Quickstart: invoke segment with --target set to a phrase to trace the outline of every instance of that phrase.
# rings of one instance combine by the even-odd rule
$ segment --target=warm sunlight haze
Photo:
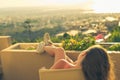
[[[94,3],[92,7],[95,11],[95,12],[100,13],[109,13],[110,12],[115,13],[115,12],[119,13],[120,11],[120,9],[119,0],[94,0]]]
[[[89,10],[87,9],[92,9],[97,13],[101,13],[112,12],[112,13],[116,12],[120,12],[120,8],[118,7],[120,7],[119,2],[118,0],[0,0],[1,6],[0,4],[0,8],[13,7],[42,7],[40,6],[48,7],[50,6],[56,8],[75,8],[79,9],[79,8],[85,9]]]
[[[0,80],[65,80],[63,79],[70,80],[96,80],[100,79],[105,80],[120,80],[120,0],[0,0]],[[109,62],[109,58],[112,59]],[[114,60],[111,65],[111,61]],[[60,63],[66,63],[64,65]],[[87,75],[84,73],[88,73]],[[102,76],[98,75],[101,74]],[[115,67],[115,69],[112,68]],[[97,71],[96,69],[97,66]]]

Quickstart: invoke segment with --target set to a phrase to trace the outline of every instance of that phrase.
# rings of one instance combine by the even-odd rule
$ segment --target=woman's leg
[[[57,47],[53,45],[45,46],[45,44],[42,40],[42,42],[40,42],[36,50],[38,54],[41,54],[45,52],[43,51],[45,51],[51,55],[51,56],[55,56],[55,62],[59,60],[60,59],[65,59],[71,63],[73,63],[73,62],[66,54],[63,48],[61,47]]]
[[[48,52],[50,55],[55,56],[55,62],[60,59],[65,59],[69,61],[69,62],[73,62],[66,54],[63,48],[54,46],[52,41],[51,41],[49,33],[45,33],[44,36],[45,47],[46,46],[48,47],[45,48],[46,52]],[[50,46],[50,47],[49,48],[49,46]]]
[[[61,47],[57,47],[53,45],[49,46],[45,46],[44,49],[49,55],[50,53],[50,55],[55,57],[55,62],[59,60],[60,59],[65,59],[71,63],[73,63],[73,62],[66,54],[63,48]]]
[[[44,50],[49,54],[50,54],[50,55],[55,57],[55,62],[59,60],[60,59],[65,59],[66,55],[66,54],[63,48],[54,46],[55,45],[50,45],[52,46],[44,46]]]

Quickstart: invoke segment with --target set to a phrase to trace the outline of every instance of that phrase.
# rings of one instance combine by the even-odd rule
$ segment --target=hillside
[[[42,8],[5,8],[1,8],[0,11],[0,35],[7,35],[12,36],[13,39],[17,41],[27,41],[30,39],[33,41],[42,37],[45,32],[49,32],[51,36],[54,36],[55,38],[55,35],[60,33],[64,33],[71,30],[77,30],[80,32],[84,32],[90,29],[93,29],[97,31],[98,32],[109,32],[112,28],[113,27],[118,25],[119,19],[119,13],[102,13],[98,14],[94,13],[93,14],[91,10],[69,9],[60,9]],[[110,17],[115,18],[115,20],[111,21],[110,21],[105,18]],[[89,12],[90,10],[91,12]]]

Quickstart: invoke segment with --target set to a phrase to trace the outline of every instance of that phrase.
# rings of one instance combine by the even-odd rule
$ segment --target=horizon
[[[32,7],[44,7],[48,8],[61,9],[59,8],[66,9],[72,9],[70,8],[77,9],[82,9],[89,10],[93,10],[97,13],[113,13],[118,12],[116,13],[120,12],[120,8],[119,8],[120,6],[117,0],[109,0],[111,1],[107,0],[73,0],[75,1],[71,0],[51,0],[53,1],[49,0],[33,0],[35,1],[31,0],[0,0],[1,6],[0,4],[0,8],[18,8],[29,7],[27,8]]]

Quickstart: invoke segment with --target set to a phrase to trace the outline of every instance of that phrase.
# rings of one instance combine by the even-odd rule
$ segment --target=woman
[[[113,64],[109,56],[104,48],[98,45],[95,45],[80,53],[76,61],[74,62],[67,56],[63,48],[54,46],[55,45],[52,45],[49,35],[50,34],[45,34],[44,37],[44,41],[40,43],[40,44],[37,50],[39,53],[43,53],[45,51],[50,54],[50,55],[55,57],[55,61],[52,67],[50,68],[53,69],[61,69],[74,68],[78,68],[82,69],[85,76],[85,79],[88,80],[115,80],[113,69]]]

